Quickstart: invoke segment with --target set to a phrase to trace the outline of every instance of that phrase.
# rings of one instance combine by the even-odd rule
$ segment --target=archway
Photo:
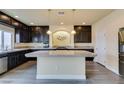
[[[67,31],[61,30],[59,30],[52,33],[52,43],[53,47],[58,46],[71,46],[71,33],[70,33]]]

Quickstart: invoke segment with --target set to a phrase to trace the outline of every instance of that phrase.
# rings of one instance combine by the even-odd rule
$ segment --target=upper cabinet
[[[49,26],[30,26],[31,31],[32,33],[31,32],[32,42],[36,42],[36,43],[40,42],[47,43],[49,42],[49,34],[48,36],[46,32],[49,30]]]
[[[28,27],[26,28],[20,27],[22,28],[15,28],[15,42],[18,43],[26,43],[31,42],[31,34],[29,33],[31,33],[29,28]]]
[[[0,12],[0,22],[2,23],[11,24],[11,18],[4,14],[5,13]]]
[[[92,39],[91,41],[92,36],[91,33],[92,35],[91,30],[91,26],[80,26],[76,25],[78,26],[74,26],[74,31],[75,29],[76,33],[74,37],[74,42],[77,43],[91,43]]]
[[[15,43],[24,43],[31,42],[31,37],[30,33],[32,33],[29,31],[32,31],[28,28],[30,27],[21,22],[7,15],[2,12],[0,12],[0,23],[11,27],[15,28]]]
[[[15,28],[15,43],[21,43],[34,42],[38,43],[42,42],[46,44],[49,42],[49,34],[48,36],[46,32],[49,30],[49,26],[28,26],[21,22],[9,16],[2,12],[0,12],[0,23],[11,27]]]
[[[31,42],[31,33],[30,35],[31,31],[28,26],[19,22],[15,20],[12,20],[12,24],[15,28],[15,42],[18,43],[26,43]]]
[[[21,23],[13,19],[11,19],[11,23],[13,27],[14,26],[16,28],[20,28],[21,27]]]

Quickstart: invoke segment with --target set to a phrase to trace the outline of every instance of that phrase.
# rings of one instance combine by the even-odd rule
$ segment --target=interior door
[[[101,31],[98,31],[96,34],[96,46],[95,50],[97,55],[95,58],[95,61],[103,65],[105,65],[106,59],[106,36],[105,32]]]

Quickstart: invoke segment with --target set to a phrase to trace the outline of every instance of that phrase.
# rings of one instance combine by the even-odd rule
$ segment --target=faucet
[[[7,51],[9,47],[8,48],[8,44],[7,46],[6,44],[5,51]]]

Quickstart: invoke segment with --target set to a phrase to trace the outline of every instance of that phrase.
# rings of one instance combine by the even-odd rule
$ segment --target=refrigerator
[[[119,74],[122,76],[124,76],[124,28],[121,28],[118,33],[118,37],[119,43],[118,42],[119,50]]]

